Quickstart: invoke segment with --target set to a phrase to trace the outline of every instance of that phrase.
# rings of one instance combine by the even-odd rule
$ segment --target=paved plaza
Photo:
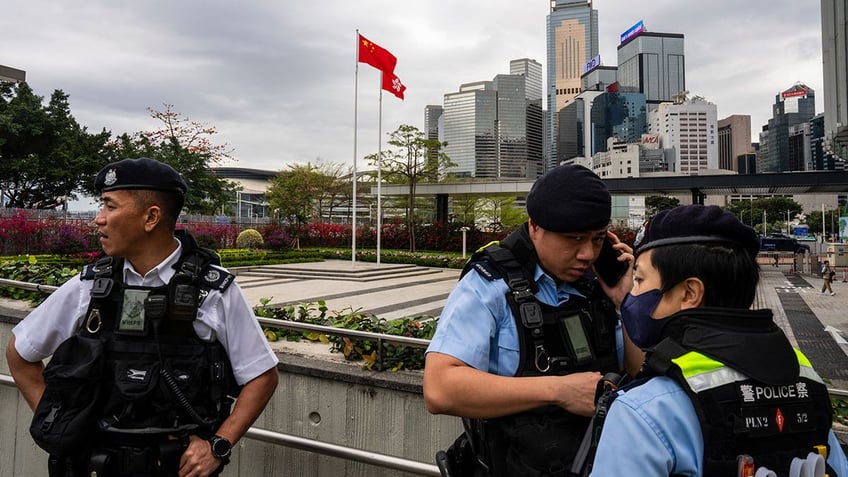
[[[459,277],[459,270],[388,264],[329,260],[324,262],[244,268],[236,269],[237,279],[252,304],[259,305],[261,299],[269,299],[269,305],[313,303],[324,299],[331,313],[355,310],[389,319],[422,315],[438,316],[450,291]],[[755,308],[772,308],[777,323],[786,331],[792,343],[804,352],[823,376],[830,381],[830,387],[848,390],[848,299],[848,283],[841,273],[833,282],[834,296],[820,293],[821,279],[812,275],[792,274],[787,267],[772,267],[764,263]]]

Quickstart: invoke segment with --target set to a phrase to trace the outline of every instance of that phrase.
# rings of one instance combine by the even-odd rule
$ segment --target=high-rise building
[[[442,134],[443,114],[444,110],[441,105],[427,105],[425,108],[425,138],[429,140],[442,140]]]
[[[585,64],[598,55],[598,20],[597,11],[593,9],[591,0],[551,0],[551,9],[547,19],[547,118],[547,140],[549,147],[547,168],[555,166],[558,155],[556,149],[557,114],[566,102],[581,92],[581,78]]]
[[[673,171],[683,175],[694,175],[703,169],[718,169],[717,112],[716,105],[696,96],[691,99],[674,103],[660,103],[656,110],[648,113],[650,133],[659,135],[662,148],[674,150]]]
[[[824,103],[824,134],[826,141],[837,140],[834,149],[842,161],[848,160],[848,11],[848,6],[844,0],[821,0],[823,71]]]
[[[541,100],[543,96],[543,86],[542,82],[543,78],[541,63],[533,59],[525,58],[510,60],[510,75],[521,75],[525,77],[525,91],[527,100]]]
[[[788,148],[789,170],[796,171],[804,171],[813,169],[811,150],[811,126],[810,122],[806,122],[793,125],[788,128]]]
[[[439,105],[427,105],[425,108],[425,124],[424,135],[425,139],[442,142],[443,138],[443,107]],[[428,164],[438,164],[439,155],[443,152],[439,149],[428,149]],[[434,167],[433,170],[438,169]]]
[[[732,115],[718,121],[718,167],[721,169],[731,170],[742,173],[739,169],[740,164],[737,159],[741,156],[748,154],[752,152],[751,141],[751,119],[750,115]]]
[[[674,101],[676,96],[686,91],[685,76],[684,34],[644,32],[640,22],[621,36],[621,43],[618,47],[618,81],[621,92],[639,92],[645,95],[649,110],[655,109],[659,103]]]
[[[559,142],[558,147],[559,163],[583,156],[589,162],[598,153],[607,151],[609,138],[616,138],[619,142],[630,143],[639,143],[643,134],[647,132],[645,98],[641,93],[620,93],[616,92],[588,90],[581,93],[562,108],[558,114],[559,128],[557,135]]]
[[[493,164],[496,159],[496,136],[495,125],[497,117],[497,94],[491,81],[481,81],[461,85],[458,92],[444,94],[444,139],[447,143],[444,151],[455,165],[451,170],[459,177],[493,177],[494,171],[478,171],[478,164]]]
[[[758,157],[758,171],[762,173],[804,170],[803,163],[790,162],[789,141],[789,128],[795,125],[809,122],[815,115],[815,91],[802,83],[797,83],[788,89],[776,95],[773,107],[773,118],[769,119],[768,124],[760,135],[760,153]]]
[[[451,171],[462,177],[495,178],[523,178],[534,179],[541,174],[543,167],[543,116],[541,98],[541,64],[533,60],[521,59],[512,61],[509,68],[514,74],[498,74],[493,80],[463,84],[458,92],[445,94],[444,98],[443,127],[443,140],[447,142],[444,151],[456,165]]]

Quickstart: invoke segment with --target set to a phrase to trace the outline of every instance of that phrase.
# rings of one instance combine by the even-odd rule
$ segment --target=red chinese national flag
[[[358,61],[368,64],[388,74],[392,74],[398,59],[388,51],[372,42],[360,34],[359,37],[359,44]]]
[[[397,76],[392,73],[382,72],[382,89],[387,91],[393,94],[397,97],[402,100],[404,99],[404,93],[406,86],[402,84],[400,80]]]

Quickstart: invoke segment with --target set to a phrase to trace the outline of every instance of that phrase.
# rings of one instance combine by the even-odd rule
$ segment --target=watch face
[[[226,457],[230,454],[231,450],[231,446],[227,440],[220,437],[216,436],[211,440],[212,452],[217,456],[222,457]]]

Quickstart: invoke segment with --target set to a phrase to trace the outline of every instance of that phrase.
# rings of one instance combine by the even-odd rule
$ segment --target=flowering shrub
[[[7,217],[0,217],[0,257],[27,254],[75,254],[98,251],[100,247],[91,220],[65,220],[59,217],[38,218],[36,211],[20,210]],[[255,240],[249,245],[253,248],[263,247],[270,250],[285,250],[295,246],[293,238],[297,237],[302,247],[351,247],[351,225],[335,223],[311,223],[296,227],[270,223],[253,228],[265,242]],[[437,223],[416,225],[416,248],[420,250],[436,250],[458,252],[462,250],[462,223]],[[237,247],[237,241],[244,225],[218,222],[186,222],[178,225],[189,231],[201,246],[217,250]],[[395,220],[381,225],[381,249],[407,250],[409,246],[409,229],[401,220]],[[469,254],[485,243],[503,238],[507,233],[486,233],[471,225],[466,233],[466,249]],[[376,249],[377,231],[375,227],[365,225],[357,228],[357,247]],[[629,242],[625,234],[616,231],[625,242]]]
[[[185,228],[194,236],[200,246],[215,249],[230,248],[235,247],[237,237],[240,231],[238,226],[234,224],[186,223]]]
[[[292,239],[288,232],[281,226],[277,224],[265,224],[260,231],[260,232],[264,239],[264,245],[266,249],[278,250],[287,249],[292,246]]]
[[[54,253],[71,254],[78,253],[99,248],[94,228],[88,220],[65,220],[55,217],[39,218],[34,211],[19,210],[7,217],[0,217],[0,255],[8,256],[12,255]]]
[[[306,225],[304,233],[301,236],[301,246],[313,246],[340,247],[349,246],[351,241],[350,224],[326,223],[311,223]]]

